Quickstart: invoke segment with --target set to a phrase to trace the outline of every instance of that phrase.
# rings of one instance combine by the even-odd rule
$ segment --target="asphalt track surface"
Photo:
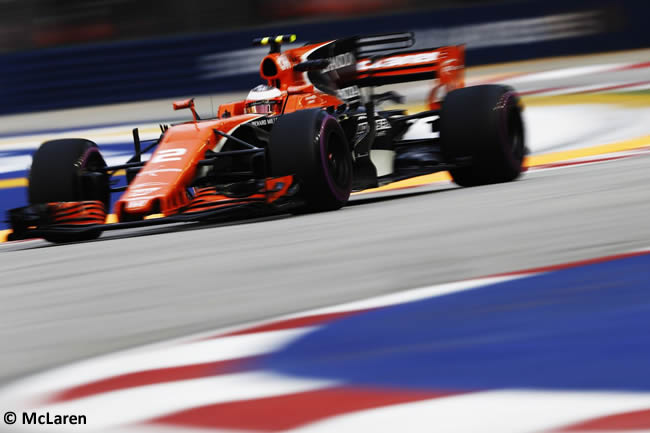
[[[0,346],[0,382],[85,357],[214,328],[421,286],[532,267],[625,252],[650,245],[650,157],[642,156],[623,160],[528,173],[515,183],[463,189],[449,184],[355,199],[353,204],[338,212],[200,227],[190,226],[107,233],[98,241],[55,247],[40,241],[0,245]]]

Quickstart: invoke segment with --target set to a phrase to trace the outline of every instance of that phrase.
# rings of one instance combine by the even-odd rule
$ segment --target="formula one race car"
[[[525,145],[520,100],[512,88],[496,85],[464,87],[464,46],[450,46],[415,51],[412,32],[340,39],[281,51],[281,43],[295,42],[295,34],[256,39],[254,44],[270,46],[270,53],[261,60],[260,74],[266,83],[253,89],[246,100],[220,105],[217,118],[200,120],[192,99],[174,103],[174,109],[190,109],[194,120],[170,126],[162,125],[160,138],[148,142],[140,141],[137,128],[134,132],[134,155],[124,165],[107,166],[96,144],[84,139],[67,139],[44,142],[33,156],[28,192],[30,206],[8,211],[14,239],[41,237],[57,243],[97,238],[105,230],[182,221],[213,221],[217,219],[278,213],[299,213],[334,210],[346,205],[352,191],[361,190],[416,176],[447,170],[458,185],[469,186],[511,181],[521,174]],[[381,103],[402,101],[395,92],[375,93],[373,87],[418,80],[432,80],[432,93],[425,95],[430,109],[413,115],[403,110],[378,110]],[[124,191],[113,207],[118,222],[106,224],[112,192]],[[125,173],[127,186],[115,187],[112,178],[117,173]],[[143,162],[142,154],[153,150],[151,158]],[[413,137],[413,129],[423,130],[422,135]]]

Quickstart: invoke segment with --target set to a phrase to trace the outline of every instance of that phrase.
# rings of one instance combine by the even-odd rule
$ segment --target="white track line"
[[[605,72],[612,72],[622,67],[628,66],[627,64],[619,63],[613,63],[611,64],[605,64],[582,66],[566,68],[528,74],[505,79],[503,80],[509,84],[522,84],[531,82],[562,79]]]
[[[516,276],[488,277],[443,284],[403,291],[333,306],[312,310],[307,313],[300,313],[289,317],[302,317],[311,315],[335,313],[376,308],[407,303],[424,299],[442,296],[446,295],[474,289],[485,286],[505,282],[523,277],[519,275]]]
[[[32,377],[13,386],[9,391],[15,396],[31,396],[53,392],[66,388],[120,375],[148,370],[214,362],[258,355],[270,352],[312,330],[309,326],[303,328],[242,335],[209,340],[197,341],[180,345],[169,345],[149,350],[131,351],[116,355],[110,355],[65,366]]]

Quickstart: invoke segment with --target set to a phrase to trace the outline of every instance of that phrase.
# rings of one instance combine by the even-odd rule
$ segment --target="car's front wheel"
[[[97,212],[105,214],[110,206],[110,188],[107,175],[101,170],[106,164],[96,144],[88,140],[82,139],[62,139],[44,142],[34,154],[29,176],[28,195],[30,204],[66,203],[73,202],[101,202],[100,208]],[[47,239],[53,242],[68,242],[91,239],[100,236],[100,231],[91,231],[83,233],[62,233]],[[69,207],[73,204],[63,205]]]

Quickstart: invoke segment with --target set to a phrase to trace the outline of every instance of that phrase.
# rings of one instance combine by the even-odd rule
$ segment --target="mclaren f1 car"
[[[159,139],[143,141],[134,129],[134,155],[121,165],[107,166],[97,145],[86,139],[66,139],[44,142],[35,153],[29,175],[28,206],[8,211],[14,239],[41,237],[56,243],[93,239],[106,230],[183,221],[204,221],[278,213],[298,213],[337,210],[346,204],[352,192],[446,169],[458,185],[469,186],[512,181],[520,175],[525,151],[522,106],[514,89],[499,85],[464,86],[464,46],[450,46],[415,50],[412,32],[340,39],[283,50],[281,44],[295,41],[295,34],[256,39],[253,44],[269,46],[269,53],[261,60],[260,73],[264,83],[253,89],[245,100],[221,105],[215,118],[200,119],[192,99],[174,103],[174,109],[189,109],[193,118],[181,124],[162,125]],[[422,96],[429,108],[419,113],[379,108],[386,102],[401,102],[401,96],[393,91],[376,92],[375,87],[421,80],[431,81],[431,91]],[[107,223],[112,193],[122,193],[113,206],[114,222]],[[126,185],[116,186],[114,178],[117,172],[126,176]],[[143,161],[143,154],[153,151],[151,157]]]

